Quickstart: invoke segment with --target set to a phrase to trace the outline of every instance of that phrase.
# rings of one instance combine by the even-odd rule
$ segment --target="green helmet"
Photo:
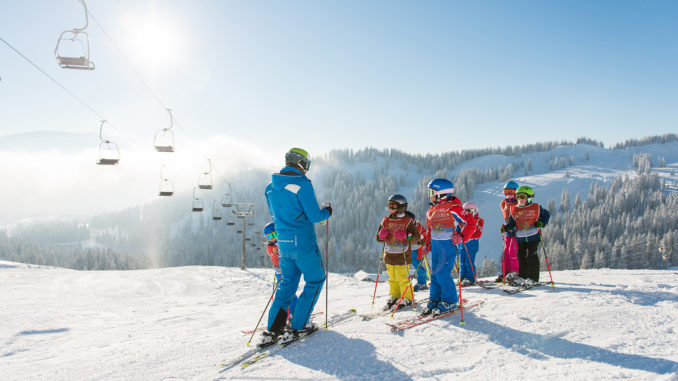
[[[523,186],[518,187],[518,188],[516,191],[516,196],[519,194],[524,194],[528,196],[528,198],[533,198],[535,194],[533,190],[530,186],[523,185]]]
[[[285,158],[286,164],[291,165],[289,164],[300,166],[304,171],[308,171],[310,169],[311,161],[308,157],[308,152],[300,148],[292,148],[286,153]]]

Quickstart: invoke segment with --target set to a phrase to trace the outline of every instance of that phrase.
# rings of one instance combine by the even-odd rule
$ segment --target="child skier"
[[[416,226],[414,214],[407,212],[407,201],[405,197],[399,194],[394,194],[388,198],[387,208],[389,215],[384,218],[377,231],[377,242],[384,242],[384,260],[389,278],[390,297],[383,309],[385,311],[393,309],[402,296],[400,308],[412,305],[414,295],[409,278],[409,268],[412,258],[410,242],[417,242],[421,239]]]
[[[530,281],[539,282],[539,271],[540,265],[537,252],[538,246],[541,240],[541,233],[540,229],[544,227],[548,224],[550,217],[549,212],[538,204],[532,202],[535,194],[532,188],[528,186],[520,186],[516,192],[517,204],[511,207],[508,223],[501,227],[501,232],[515,231],[516,239],[518,247],[519,277],[528,280],[527,285]]]
[[[267,252],[273,265],[277,284],[280,284],[281,278],[281,273],[279,255],[279,251],[277,241],[277,233],[275,229],[275,224],[273,222],[267,223],[264,228],[264,234],[267,240]],[[290,304],[288,308],[288,321],[290,320],[297,302],[298,298],[295,293]]]
[[[431,181],[428,185],[431,207],[427,213],[427,237],[431,250],[432,263],[429,302],[423,310],[421,315],[425,316],[430,314],[437,315],[456,308],[458,300],[454,282],[451,275],[452,268],[459,253],[458,248],[465,240],[470,238],[475,230],[476,222],[462,207],[461,201],[453,195],[454,191],[454,186],[452,182],[446,179],[439,178]]]
[[[503,244],[502,274],[497,277],[496,282],[503,282],[507,274],[519,272],[519,263],[517,257],[517,246],[515,234],[512,232],[508,231],[502,234]],[[515,196],[518,185],[515,181],[509,181],[504,186],[504,194],[507,198],[502,201],[500,206],[504,217],[504,224],[508,223],[510,212],[510,208],[518,202]]]
[[[421,263],[426,257],[427,251],[423,241],[425,236],[426,230],[422,224],[417,220],[415,220],[416,228],[420,235],[420,241],[411,244],[412,254],[412,267],[415,269],[416,273],[417,284],[412,288],[416,291],[428,289],[427,282],[426,266],[427,266],[426,262]]]
[[[471,285],[475,284],[477,276],[477,269],[475,265],[475,261],[476,255],[479,249],[479,238],[481,237],[484,224],[484,219],[478,215],[478,207],[474,202],[471,201],[464,203],[463,208],[476,222],[476,227],[469,240],[462,245],[463,253],[460,251],[460,278],[463,285]]]

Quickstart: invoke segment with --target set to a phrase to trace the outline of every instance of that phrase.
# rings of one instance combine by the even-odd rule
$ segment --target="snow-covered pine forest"
[[[544,230],[548,258],[553,270],[588,268],[659,268],[678,265],[677,245],[678,167],[678,135],[671,134],[629,141],[606,149],[598,142],[583,138],[575,142],[546,142],[514,147],[493,148],[438,154],[414,155],[395,150],[336,150],[315,159],[309,176],[315,185],[319,201],[331,201],[335,212],[331,221],[330,245],[332,271],[376,270],[378,249],[373,232],[384,214],[385,201],[390,194],[402,193],[410,200],[410,209],[422,219],[428,206],[425,185],[434,177],[449,177],[455,184],[457,196],[463,201],[474,200],[487,224],[476,262],[485,277],[497,272],[500,245],[498,228],[501,223],[499,208],[502,185],[510,179],[533,186],[537,193],[535,200],[552,211],[552,224]],[[81,220],[43,219],[16,222],[0,228],[0,259],[78,269],[134,269],[167,266],[196,265],[240,266],[242,225],[231,225],[228,211],[223,221],[213,221],[210,212],[191,213],[191,194],[181,194],[170,200],[163,200]],[[247,267],[268,267],[268,260],[261,244],[261,227],[270,220],[262,191],[277,167],[242,172],[227,179],[220,179],[221,187],[231,183],[234,202],[256,202],[256,214],[246,227]],[[318,227],[318,239],[325,240],[324,229]]]

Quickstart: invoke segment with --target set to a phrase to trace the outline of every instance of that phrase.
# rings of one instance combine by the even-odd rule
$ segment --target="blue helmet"
[[[517,190],[519,186],[515,181],[511,180],[504,185],[504,189],[510,189]]]
[[[270,222],[264,226],[264,235],[267,235],[271,233],[276,232],[275,226],[273,222]]]
[[[429,189],[429,196],[434,198],[434,196],[438,199],[445,197],[451,197],[454,192],[454,185],[451,181],[442,178],[438,178],[431,181],[427,186]]]

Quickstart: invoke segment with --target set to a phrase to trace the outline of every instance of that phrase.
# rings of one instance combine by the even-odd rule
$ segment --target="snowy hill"
[[[484,304],[464,312],[465,325],[459,325],[459,315],[427,324],[394,335],[384,323],[392,320],[385,316],[362,322],[357,316],[245,369],[222,370],[218,365],[244,352],[248,338],[241,330],[254,328],[271,292],[272,270],[246,270],[218,267],[181,267],[150,270],[84,272],[54,268],[42,268],[0,261],[0,292],[3,296],[0,331],[0,378],[11,380],[48,380],[109,379],[142,380],[282,379],[367,380],[434,380],[467,379],[588,380],[593,379],[678,380],[678,270],[591,270],[554,272],[555,290],[545,286],[510,296],[501,291],[473,287],[463,289],[464,298]],[[355,307],[359,313],[370,312],[374,283],[362,282],[350,276],[330,274],[330,316]],[[387,285],[379,284],[376,308],[385,302]],[[321,295],[315,311],[325,311],[325,295]],[[415,314],[411,310],[396,314],[396,320]],[[324,315],[315,318],[321,324]]]

